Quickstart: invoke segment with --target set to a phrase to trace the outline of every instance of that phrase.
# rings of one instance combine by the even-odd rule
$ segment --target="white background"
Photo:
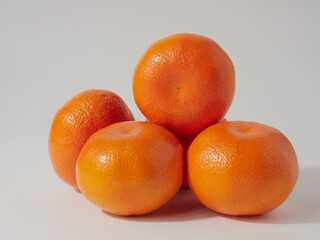
[[[39,0],[0,0],[0,169],[0,239],[210,239],[320,239],[320,208],[319,105],[320,1],[136,1],[98,1],[60,0],[51,1]],[[47,150],[47,140],[52,118],[57,110],[72,96],[83,90],[97,88],[112,90],[121,96],[132,110],[137,120],[145,120],[134,103],[131,86],[133,72],[136,63],[148,46],[158,39],[178,32],[189,32],[205,35],[214,39],[224,48],[233,61],[236,69],[236,96],[226,119],[256,121],[273,126],[284,132],[293,143],[299,158],[300,174],[297,185],[289,199],[280,207],[271,213],[262,216],[233,218],[217,214],[200,205],[189,191],[182,191],[169,204],[152,214],[139,217],[116,217],[105,214],[59,180],[52,169]]]

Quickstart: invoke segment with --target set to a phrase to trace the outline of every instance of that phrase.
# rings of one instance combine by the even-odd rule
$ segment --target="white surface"
[[[320,7],[319,1],[154,1],[65,1],[61,0],[53,1],[8,1],[0,0],[0,154],[1,167],[0,182],[0,239],[196,239],[320,239],[320,214],[319,103]],[[235,218],[219,215],[203,207],[185,190],[166,206],[152,214],[139,217],[120,218],[107,215],[92,205],[82,196],[60,181],[53,172],[47,151],[47,139],[52,118],[60,106],[72,96],[85,89],[103,88],[115,91],[125,100],[138,119],[144,119],[133,101],[131,81],[134,68],[139,58],[150,44],[163,37],[178,32],[191,32],[205,35],[214,39],[225,49],[234,62],[237,78],[236,96],[227,117],[231,120],[244,120],[261,122],[276,127],[285,133],[296,148],[301,169],[297,185],[289,199],[278,210],[264,216],[245,218]]]

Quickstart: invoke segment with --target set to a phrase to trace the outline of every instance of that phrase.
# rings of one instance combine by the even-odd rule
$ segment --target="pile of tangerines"
[[[138,63],[133,78],[133,91],[136,104],[147,119],[146,121],[135,121],[132,113],[122,99],[113,92],[105,90],[90,90],[79,93],[65,104],[54,117],[49,138],[49,152],[53,166],[58,176],[65,182],[81,192],[87,199],[100,208],[108,212],[119,215],[138,215],[150,213],[167,203],[182,188],[189,188],[200,202],[216,212],[232,215],[253,215],[266,213],[276,208],[286,200],[293,189],[298,177],[299,168],[295,150],[287,138],[277,129],[259,123],[240,121],[229,121],[224,118],[233,100],[235,89],[235,73],[232,61],[222,48],[215,42],[207,37],[191,34],[176,34],[156,42],[147,50]]]

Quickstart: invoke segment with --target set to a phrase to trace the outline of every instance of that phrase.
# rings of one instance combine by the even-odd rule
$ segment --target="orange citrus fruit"
[[[88,90],[78,94],[66,103],[56,114],[53,120],[49,136],[49,154],[55,171],[62,180],[76,189],[78,189],[76,180],[75,169],[77,158],[86,140],[96,131],[113,123],[124,121],[135,120],[131,112],[123,100],[119,96],[112,92],[105,90]]]
[[[148,213],[157,209],[169,201],[178,191],[182,183],[184,173],[183,150],[181,145],[175,136],[166,129],[160,126],[146,122],[122,122],[111,125],[96,132],[88,139],[81,152],[78,159],[76,169],[77,179],[80,190],[87,199],[100,208],[108,212],[118,215],[139,215]]]
[[[279,131],[273,128],[259,123],[236,121],[226,121],[212,126],[200,133],[193,141],[188,151],[187,162],[187,174],[189,186],[196,197],[205,205],[211,209],[218,212],[231,215],[254,215],[266,213],[276,208],[286,200],[293,189],[297,180],[299,170],[297,157],[294,148],[288,139]]]
[[[177,135],[183,136],[196,134],[205,128],[217,122],[222,119],[228,110],[233,100],[235,89],[235,73],[232,61],[222,48],[212,39],[198,35],[185,33],[173,35],[160,40],[153,44],[142,57],[138,63],[133,78],[133,91],[135,100],[137,105],[143,114],[152,122],[164,126]]]
[[[180,142],[182,146],[184,151],[184,154],[185,164],[187,160],[187,152],[192,142],[197,135],[192,135],[190,136],[177,136],[177,137]],[[187,180],[186,168],[186,164],[185,165],[185,172],[184,179],[182,184],[182,188],[187,189],[189,188]],[[220,122],[227,121],[224,117]]]

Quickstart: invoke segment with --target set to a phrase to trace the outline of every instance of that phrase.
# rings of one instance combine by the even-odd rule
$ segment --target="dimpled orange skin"
[[[184,172],[183,151],[181,145],[175,136],[166,129],[158,125],[146,122],[123,122],[114,124],[98,131],[90,137],[84,146],[79,156],[76,169],[78,185],[82,193],[87,199],[100,208],[110,213],[118,215],[139,215],[149,213],[159,208],[168,202],[178,191],[182,183]]]
[[[177,137],[181,144],[183,148],[184,157],[185,167],[185,172],[183,181],[181,187],[185,189],[189,189],[189,188],[186,170],[187,162],[187,153],[190,146],[192,142],[195,138],[197,135],[196,133],[195,135],[189,136],[177,136]],[[224,118],[219,122],[223,122],[228,120]]]
[[[166,127],[176,135],[183,136],[196,134],[208,126],[217,122],[224,117],[232,102],[235,90],[235,73],[232,61],[220,46],[215,42],[209,38],[199,35],[183,33],[170,36],[160,40],[153,44],[146,52],[137,64],[133,79],[133,91],[135,100],[137,105],[143,114],[152,122]]]
[[[256,215],[266,213],[276,208],[286,200],[293,189],[297,180],[299,170],[297,157],[294,148],[287,138],[279,131],[271,127],[259,123],[235,121],[227,121],[211,126],[199,134],[192,143],[188,151],[187,168],[188,182],[191,189],[194,194],[204,205],[217,212],[230,215]]]
[[[177,136],[178,140],[179,140],[183,147],[184,152],[185,166],[185,172],[184,179],[182,184],[182,188],[187,189],[189,189],[189,186],[187,181],[186,166],[187,156],[187,152],[192,142],[195,138],[197,135],[196,133],[195,135],[189,136]],[[220,122],[227,121],[224,117]]]
[[[180,142],[183,148],[184,156],[184,161],[186,164],[186,157],[188,149],[193,140],[196,136],[197,135],[192,135],[190,136],[176,136],[177,138]],[[181,186],[181,188],[185,189],[189,189],[189,187],[187,181],[186,174],[185,175],[184,173],[184,177],[183,182]],[[147,119],[144,121],[149,122],[151,122]],[[185,174],[186,173],[186,169],[185,167]]]
[[[105,90],[88,90],[78,94],[67,102],[56,114],[53,120],[49,136],[49,154],[55,171],[60,178],[66,183],[72,186],[73,188],[78,189],[75,172],[75,168],[77,159],[82,147],[88,138],[96,131],[113,123],[123,121],[128,121],[135,120],[131,112],[123,100],[113,92]]]

